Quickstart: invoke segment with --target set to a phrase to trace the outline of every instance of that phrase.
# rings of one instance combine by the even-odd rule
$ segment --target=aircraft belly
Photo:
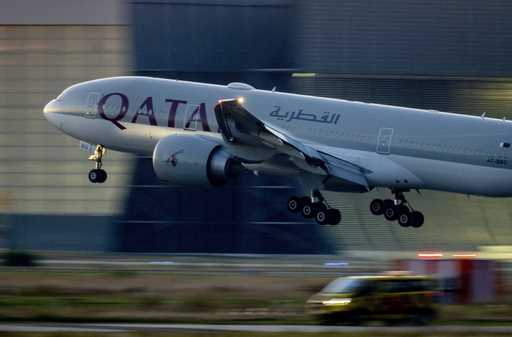
[[[424,189],[438,190],[442,191],[483,196],[500,197],[512,196],[512,170],[453,162],[402,156],[390,155],[394,161],[412,172],[421,179]]]
[[[363,151],[323,146],[322,150],[330,154],[349,161],[368,170],[365,174],[369,185],[373,187],[383,187],[401,189],[426,189],[483,196],[502,197],[512,196],[512,170],[446,161],[391,154],[387,155]]]
[[[151,126],[136,124],[126,123],[127,128],[122,130],[107,121],[100,119],[91,119],[79,116],[61,114],[59,117],[59,128],[69,135],[80,140],[95,144],[100,144],[110,149],[120,151],[141,154],[152,154],[155,145],[157,140],[151,137]]]
[[[370,171],[366,175],[368,182],[371,186],[382,187],[401,188],[405,189],[410,188],[421,188],[424,184],[420,178],[410,170],[393,160],[391,156],[376,154],[373,155],[366,158],[364,167]]]

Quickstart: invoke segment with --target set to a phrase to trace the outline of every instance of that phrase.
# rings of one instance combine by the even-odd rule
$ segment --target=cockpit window
[[[84,114],[86,117],[93,118],[95,117],[97,110],[96,108],[98,103],[100,99],[100,94],[95,92],[90,92],[87,97],[85,113]]]

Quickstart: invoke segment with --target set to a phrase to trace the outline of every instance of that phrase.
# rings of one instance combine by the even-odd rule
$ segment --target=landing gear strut
[[[288,210],[293,213],[301,213],[303,217],[309,219],[314,218],[319,225],[336,225],[340,223],[341,219],[341,212],[335,208],[330,208],[324,198],[318,190],[313,190],[310,197],[305,196],[301,197],[293,196],[288,199]]]
[[[370,210],[373,215],[383,215],[389,221],[397,221],[403,227],[411,227],[418,228],[422,226],[424,222],[424,217],[422,213],[413,209],[405,198],[403,191],[396,190],[392,190],[394,198],[385,200],[375,199],[370,203]]]
[[[94,152],[88,159],[95,162],[95,169],[90,170],[88,176],[90,182],[95,183],[103,183],[107,180],[107,175],[106,171],[102,169],[102,160],[103,156],[106,152],[106,148],[101,145],[97,145]]]

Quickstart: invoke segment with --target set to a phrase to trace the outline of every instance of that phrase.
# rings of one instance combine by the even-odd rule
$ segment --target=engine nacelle
[[[223,150],[222,146],[199,135],[176,134],[165,137],[158,142],[153,153],[153,168],[158,178],[173,183],[183,185],[208,185],[219,186],[225,184],[228,180],[236,175],[238,162],[234,160],[230,154]]]

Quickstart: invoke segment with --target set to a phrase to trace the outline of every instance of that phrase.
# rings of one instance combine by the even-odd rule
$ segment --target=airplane
[[[287,203],[288,210],[309,219],[313,218],[321,225],[335,225],[341,222],[341,211],[330,206],[320,191],[363,193],[376,188],[390,189],[390,199],[373,199],[369,206],[370,213],[398,223],[403,227],[419,228],[424,224],[424,216],[407,201],[404,193],[412,191],[433,190],[492,197],[512,197],[512,162],[509,158],[512,140],[512,123],[505,120],[435,111],[310,96],[256,89],[248,84],[237,82],[221,85],[137,76],[126,76],[100,79],[79,83],[68,88],[45,106],[43,111],[47,120],[63,132],[81,141],[82,147],[92,149],[89,159],[96,163],[88,176],[91,183],[104,183],[108,176],[102,166],[106,149],[151,156],[155,174],[161,180],[174,184],[204,186],[220,186],[236,178],[243,171],[251,171],[256,174],[298,177],[308,196],[290,196]]]

